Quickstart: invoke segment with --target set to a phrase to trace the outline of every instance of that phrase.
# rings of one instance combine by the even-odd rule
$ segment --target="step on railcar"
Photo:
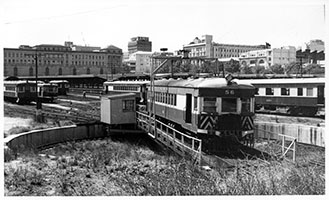
[[[20,80],[18,81],[4,81],[4,99],[7,101],[15,102],[19,104],[26,104],[31,103],[31,102],[36,100],[37,93],[36,92],[36,85],[35,81],[32,81]]]

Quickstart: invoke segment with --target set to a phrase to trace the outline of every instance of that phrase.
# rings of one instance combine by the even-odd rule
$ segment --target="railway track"
[[[68,101],[68,103],[60,104],[43,104],[42,108],[40,111],[44,117],[57,120],[69,120],[75,123],[86,123],[95,122],[100,120],[99,110],[95,109],[94,109],[92,105],[82,105],[75,103],[71,103],[71,105]],[[5,112],[9,115],[14,112],[15,113],[16,112],[22,115],[30,115],[34,116],[36,113],[36,109],[34,105],[20,105],[8,103],[5,103]],[[55,108],[50,105],[56,105],[63,106],[63,108]],[[66,109],[62,109],[64,108],[68,108]]]
[[[258,114],[264,114],[276,116],[280,116],[295,117],[304,117],[318,119],[325,119],[325,116],[324,115],[318,116],[306,116],[298,115],[294,115],[287,113],[280,112],[270,111],[261,111],[257,110],[259,111],[256,110],[255,113]]]

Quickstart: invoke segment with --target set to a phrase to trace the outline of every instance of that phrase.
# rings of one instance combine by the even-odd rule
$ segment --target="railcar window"
[[[313,88],[307,88],[307,90],[306,95],[309,96],[313,96]]]
[[[290,89],[288,88],[281,88],[281,95],[289,95],[290,93]]]
[[[222,98],[222,112],[237,112],[237,99],[233,98]]]
[[[241,112],[243,113],[247,112],[251,112],[250,107],[251,107],[250,105],[251,103],[250,98],[241,98]]]
[[[266,88],[266,95],[273,95],[274,93],[274,89],[272,88]]]
[[[15,91],[15,86],[5,86],[5,88],[7,91],[12,90],[10,91]]]
[[[197,97],[194,97],[194,110],[197,110]]]
[[[134,100],[123,100],[123,111],[125,112],[134,111]]]
[[[214,97],[204,97],[203,111],[205,112],[214,113],[216,112],[216,98]]]
[[[297,93],[298,96],[303,96],[303,88],[298,88],[297,91],[298,95]]]

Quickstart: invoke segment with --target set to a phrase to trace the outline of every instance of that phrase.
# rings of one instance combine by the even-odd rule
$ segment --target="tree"
[[[242,67],[240,71],[241,71],[242,74],[253,74],[252,68],[250,66],[246,65]]]
[[[252,72],[255,74],[264,74],[265,71],[265,67],[263,66],[256,65],[256,66],[252,68]]]
[[[230,61],[225,63],[224,65],[225,69],[226,72],[233,73],[238,73],[240,70],[240,65],[239,61],[238,61],[231,59]]]
[[[277,64],[275,64],[269,67],[269,71],[270,71],[274,74],[284,74],[284,69],[281,65]]]

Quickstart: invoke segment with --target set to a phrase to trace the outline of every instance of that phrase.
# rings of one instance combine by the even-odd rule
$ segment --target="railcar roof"
[[[37,82],[33,81],[22,80],[19,80],[15,81],[4,81],[5,86],[6,85],[11,84],[15,85],[20,84],[24,84],[29,83],[30,84],[34,84]]]
[[[248,79],[240,80],[234,79],[237,83],[246,84],[244,83],[253,84],[296,84],[315,83],[325,83],[325,78],[286,78],[282,79]]]
[[[183,87],[196,88],[217,88],[224,87],[228,86],[227,82],[225,78],[198,78],[196,79],[171,79],[159,80],[155,81],[155,85],[160,86]],[[247,87],[254,87],[250,84],[246,84],[240,84],[238,85],[243,85]]]

